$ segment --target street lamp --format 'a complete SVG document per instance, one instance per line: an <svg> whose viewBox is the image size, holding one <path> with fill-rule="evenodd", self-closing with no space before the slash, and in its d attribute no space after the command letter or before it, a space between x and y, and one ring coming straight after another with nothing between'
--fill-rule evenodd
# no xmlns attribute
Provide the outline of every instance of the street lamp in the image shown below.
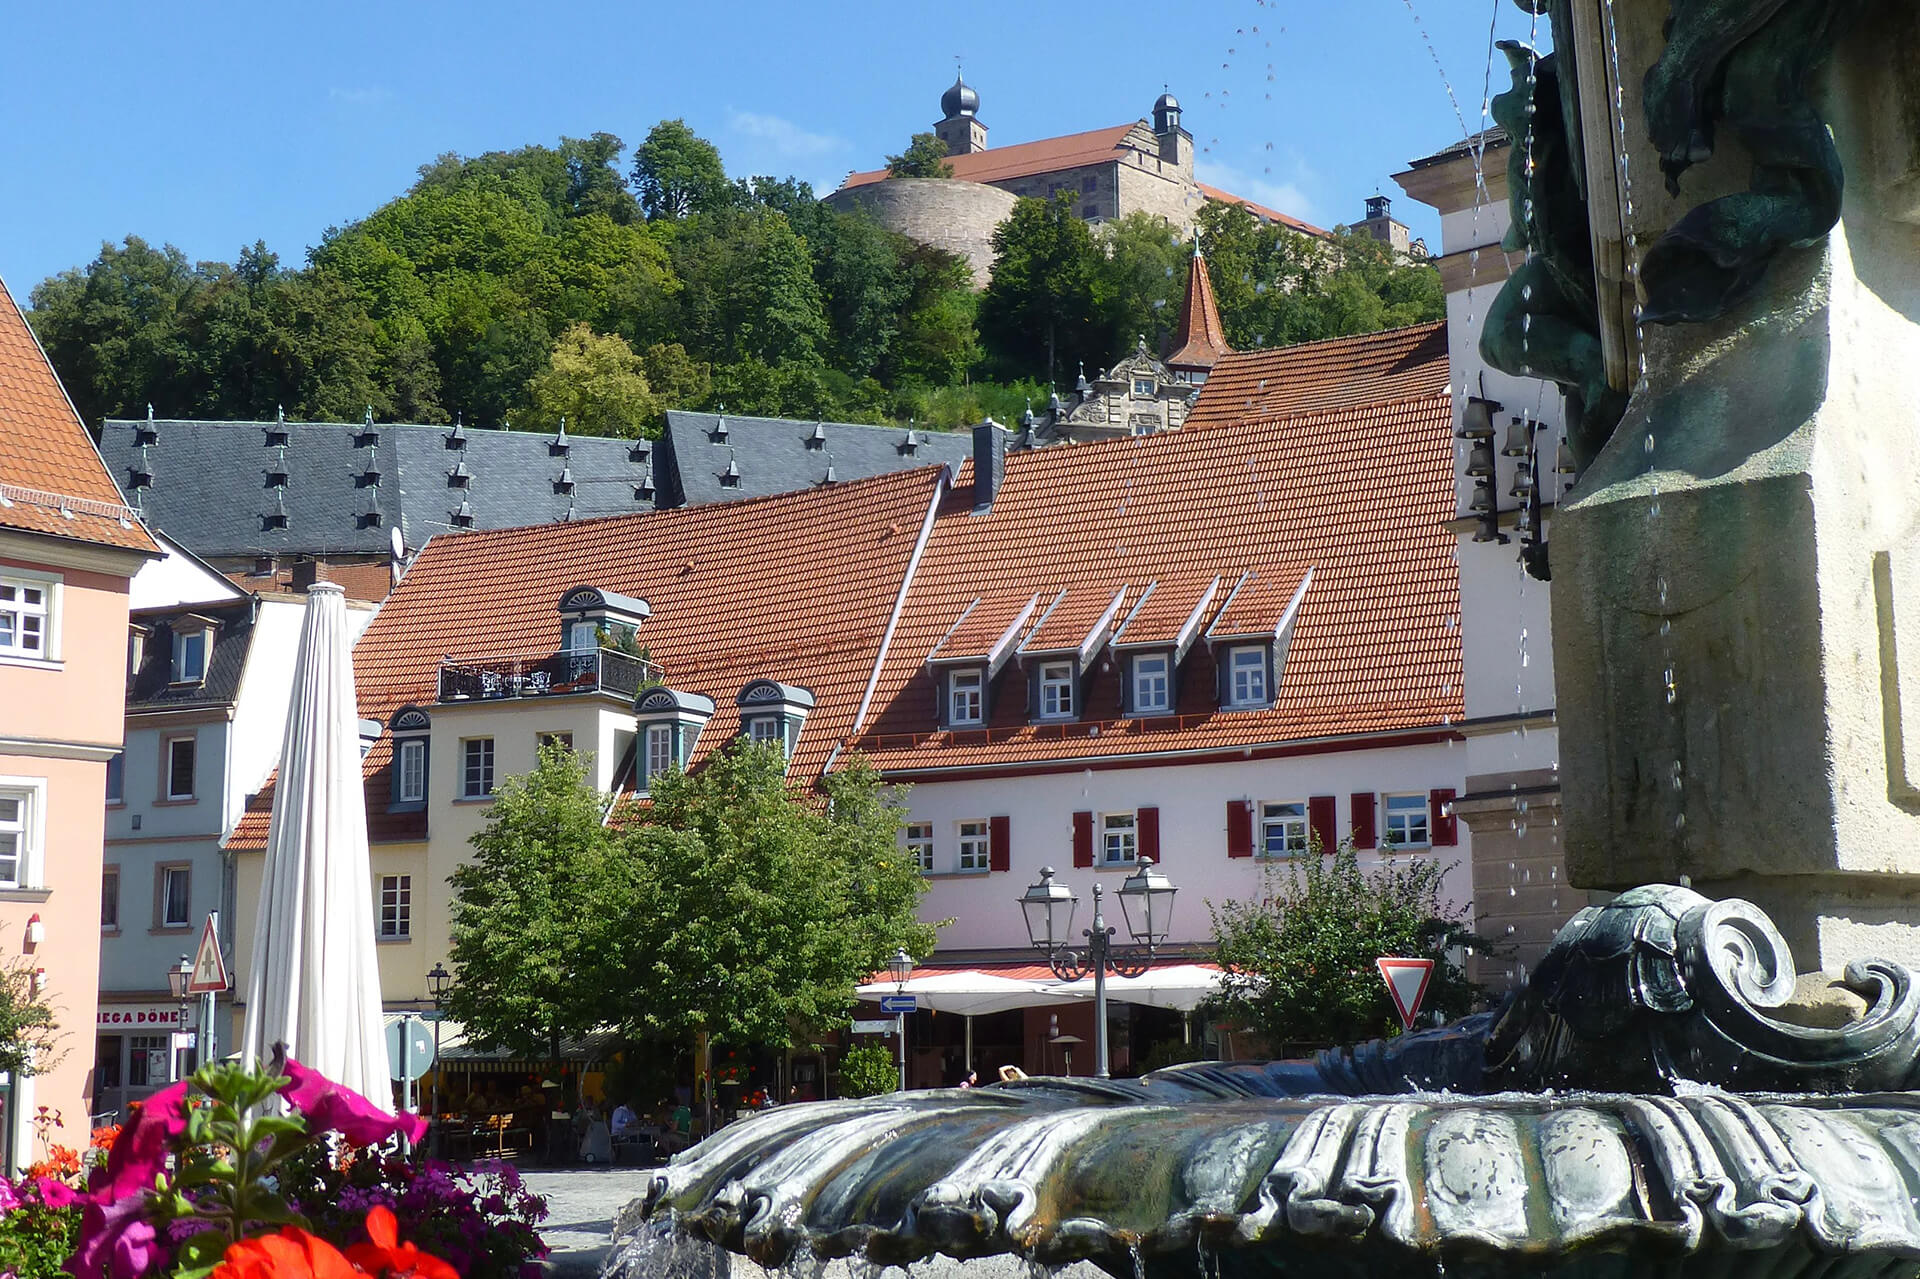
<svg viewBox="0 0 1920 1279"><path fill-rule="evenodd" d="M193 965L187 954L181 954L176 965L168 970L169 990L180 1005L178 1025L180 1033L184 1033L189 1021L193 996L190 991L193 975ZM172 1060L172 1079L176 1080L180 1077L179 1066L179 1054L176 1049L170 1053Z"/></svg>
<svg viewBox="0 0 1920 1279"><path fill-rule="evenodd" d="M898 948L888 962L888 968L896 983L896 994L903 993L904 985L914 970L914 959L902 948ZM906 1046L906 1017L904 1012L897 1012L896 1018L898 1070L899 1074L899 1090L904 1091L908 1088Z"/></svg>
<svg viewBox="0 0 1920 1279"><path fill-rule="evenodd" d="M1076 981L1089 975L1094 978L1095 1072L1098 1078L1110 1077L1105 979L1108 972L1130 977L1145 973L1158 949L1168 939L1175 885L1155 867L1151 858L1140 857L1135 872L1124 881L1118 893L1133 950L1117 950L1111 943L1116 931L1105 923L1103 906L1104 885L1094 885L1094 914L1091 927L1081 931L1087 942L1082 950L1069 946L1077 898L1068 886L1056 882L1053 867L1042 868L1041 875L1019 899L1032 946L1043 952L1053 973L1063 981Z"/></svg>
<svg viewBox="0 0 1920 1279"><path fill-rule="evenodd" d="M452 982L452 976L441 962L437 961L426 975L435 1010L434 1027L434 1076L432 1090L432 1121L433 1147L437 1155L443 1153L442 1126L440 1119L440 1078L443 1068L440 1058L441 1025L444 997Z"/></svg>

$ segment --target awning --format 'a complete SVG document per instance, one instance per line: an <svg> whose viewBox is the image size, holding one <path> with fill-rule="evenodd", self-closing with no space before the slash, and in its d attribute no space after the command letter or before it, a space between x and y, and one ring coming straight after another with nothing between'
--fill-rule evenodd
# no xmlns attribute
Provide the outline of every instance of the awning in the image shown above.
<svg viewBox="0 0 1920 1279"><path fill-rule="evenodd" d="M1219 990L1223 973L1217 968L1209 965L1184 963L1156 967L1137 977L1108 976L1105 992L1110 1000L1185 1012L1193 1010ZM1051 989L1057 993L1072 993L1081 998L1091 998L1093 983L1091 977L1070 983L1055 983Z"/></svg>
<svg viewBox="0 0 1920 1279"><path fill-rule="evenodd" d="M449 1071L488 1073L530 1073L553 1065L552 1060L543 1054L529 1058L504 1047L482 1048L471 1040L463 1023L445 1019L440 1025L439 1064ZM618 1048L618 1034L609 1031L585 1036L563 1036L560 1043L561 1063L587 1068L598 1066L610 1060ZM390 1025L406 1017L421 1016L417 1011L385 1013L384 1021Z"/></svg>
<svg viewBox="0 0 1920 1279"><path fill-rule="evenodd" d="M934 1011L967 1015L983 1015L1030 1007L1065 1004L1091 997L1090 983L1084 992L1056 988L1060 984L1050 979L1009 977L983 970L972 969L917 973L902 985L887 977L857 987L857 994L862 1000L876 1001L884 996L900 993L915 995L920 1006Z"/></svg>

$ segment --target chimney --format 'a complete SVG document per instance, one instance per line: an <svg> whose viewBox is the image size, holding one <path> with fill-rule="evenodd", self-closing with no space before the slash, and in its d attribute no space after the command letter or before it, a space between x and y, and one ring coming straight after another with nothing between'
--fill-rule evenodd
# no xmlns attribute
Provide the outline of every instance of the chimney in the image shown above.
<svg viewBox="0 0 1920 1279"><path fill-rule="evenodd" d="M328 580L323 562L312 558L301 558L292 565L289 586L294 593L304 593L317 583Z"/></svg>
<svg viewBox="0 0 1920 1279"><path fill-rule="evenodd" d="M1005 457L1012 434L988 417L973 428L973 463L974 513L983 513L991 509L1005 472Z"/></svg>

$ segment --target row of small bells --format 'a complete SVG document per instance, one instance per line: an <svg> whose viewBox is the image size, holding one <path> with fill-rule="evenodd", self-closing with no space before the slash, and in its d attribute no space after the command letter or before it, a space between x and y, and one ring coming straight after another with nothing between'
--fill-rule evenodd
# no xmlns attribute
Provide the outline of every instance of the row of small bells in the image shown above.
<svg viewBox="0 0 1920 1279"><path fill-rule="evenodd" d="M1520 416L1511 417L1500 456L1525 460L1517 469L1507 495L1521 500L1514 521L1523 543L1521 557L1536 576L1544 577L1546 560L1541 510L1540 459L1537 446L1539 422ZM1470 443L1465 473L1475 481L1468 510L1480 520L1473 541L1507 543L1511 539L1499 530L1500 511L1496 495L1493 415L1503 407L1498 402L1476 397L1470 399L1457 437ZM1559 476L1572 477L1577 471L1568 442L1562 439L1557 446L1553 469Z"/></svg>

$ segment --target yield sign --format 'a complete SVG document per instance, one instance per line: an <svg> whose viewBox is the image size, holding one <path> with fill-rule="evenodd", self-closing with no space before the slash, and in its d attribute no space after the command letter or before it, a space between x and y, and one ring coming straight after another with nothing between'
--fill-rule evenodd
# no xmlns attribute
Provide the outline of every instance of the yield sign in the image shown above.
<svg viewBox="0 0 1920 1279"><path fill-rule="evenodd" d="M217 938L215 917L209 914L193 963L193 973L187 989L190 994L222 993L229 989L231 984Z"/></svg>
<svg viewBox="0 0 1920 1279"><path fill-rule="evenodd" d="M1426 994L1435 962L1430 959L1381 957L1376 963L1405 1029L1410 1030Z"/></svg>

